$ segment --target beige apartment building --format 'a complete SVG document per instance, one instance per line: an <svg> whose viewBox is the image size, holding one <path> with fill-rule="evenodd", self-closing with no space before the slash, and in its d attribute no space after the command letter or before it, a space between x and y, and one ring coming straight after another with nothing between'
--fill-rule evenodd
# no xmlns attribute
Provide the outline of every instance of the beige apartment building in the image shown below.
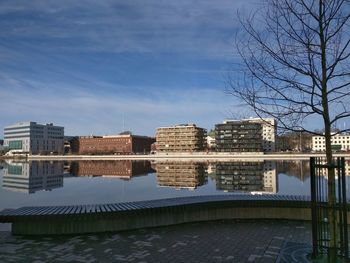
<svg viewBox="0 0 350 263"><path fill-rule="evenodd" d="M198 127L194 124L183 124L169 127L162 127L157 129L156 140L156 148L157 152L187 152L204 151L206 144L206 130L202 128Z"/></svg>

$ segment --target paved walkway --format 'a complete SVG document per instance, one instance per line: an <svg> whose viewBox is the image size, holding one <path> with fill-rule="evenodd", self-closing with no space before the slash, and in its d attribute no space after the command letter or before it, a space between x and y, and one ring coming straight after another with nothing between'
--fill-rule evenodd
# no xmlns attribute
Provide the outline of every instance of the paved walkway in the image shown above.
<svg viewBox="0 0 350 263"><path fill-rule="evenodd" d="M72 236L23 237L13 236L8 232L0 232L0 262L127 262L136 262L140 263L151 262L258 262L285 262L279 255L282 247L286 244L295 242L311 244L311 224L306 222L265 220L248 220L234 221L230 220L187 224L114 233L109 233Z"/></svg>

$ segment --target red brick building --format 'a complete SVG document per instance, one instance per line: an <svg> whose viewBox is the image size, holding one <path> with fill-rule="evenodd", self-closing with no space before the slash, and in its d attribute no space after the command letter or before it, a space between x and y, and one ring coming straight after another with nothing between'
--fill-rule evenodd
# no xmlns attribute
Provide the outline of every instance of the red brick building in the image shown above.
<svg viewBox="0 0 350 263"><path fill-rule="evenodd" d="M71 146L71 150L73 154L126 154L145 153L149 153L151 150L151 144L155 142L155 138L143 136L131 135L115 135L111 136L95 136L79 137L72 141Z"/></svg>

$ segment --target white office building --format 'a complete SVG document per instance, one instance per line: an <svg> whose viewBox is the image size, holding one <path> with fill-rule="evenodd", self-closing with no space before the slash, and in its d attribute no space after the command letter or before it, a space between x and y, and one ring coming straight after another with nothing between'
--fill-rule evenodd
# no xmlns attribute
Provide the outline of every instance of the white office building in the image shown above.
<svg viewBox="0 0 350 263"><path fill-rule="evenodd" d="M35 122L21 122L5 127L4 130L4 146L13 152L25 153L34 154L48 154L52 153L59 154L63 154L64 150L64 127L54 126L52 123L43 125L44 124L38 124Z"/></svg>
<svg viewBox="0 0 350 263"><path fill-rule="evenodd" d="M348 134L338 134L331 137L331 143L333 150L348 151L350 151L350 135ZM312 139L312 150L318 152L324 152L326 149L325 141L325 137L323 136L313 136Z"/></svg>

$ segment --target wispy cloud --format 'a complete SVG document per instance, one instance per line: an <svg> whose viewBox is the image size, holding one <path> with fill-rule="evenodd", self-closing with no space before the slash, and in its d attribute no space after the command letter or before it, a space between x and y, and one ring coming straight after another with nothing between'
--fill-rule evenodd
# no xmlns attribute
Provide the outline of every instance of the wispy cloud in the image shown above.
<svg viewBox="0 0 350 263"><path fill-rule="evenodd" d="M1 24L1 31L9 37L37 39L33 46L37 45L41 48L51 48L53 44L57 49L67 51L71 50L107 52L198 52L203 56L225 56L232 52L230 44L235 28L236 9L243 6L249 6L249 1L236 0L204 1L144 1L140 0L136 1L11 1L3 1L0 12ZM52 41L57 43L46 43L43 39Z"/></svg>
<svg viewBox="0 0 350 263"><path fill-rule="evenodd" d="M236 59L231 42L237 26L235 15L237 8L254 8L256 0L205 0L201 1L189 0L170 1L164 0L133 0L129 1L101 0L61 1L47 0L2 0L0 6L0 29L2 33L0 37L0 127L22 120L32 120L42 122L53 122L66 126L66 134L83 134L90 133L103 134L121 131L124 117L126 127L140 134L154 134L156 127L187 122L193 122L208 129L227 116L227 112L234 111L234 99L224 94L224 74L230 67L230 63Z"/></svg>
<svg viewBox="0 0 350 263"><path fill-rule="evenodd" d="M20 82L14 79L2 79L2 81L12 86L12 90L5 90L2 94L1 112L3 117L0 121L0 127L10 124L15 120L35 120L41 122L53 122L66 126L66 134L107 134L119 132L123 129L123 118L125 122L125 128L140 134L154 135L156 127L181 123L196 123L206 128L211 128L216 123L224 119L231 100L225 99L225 94L214 90L193 88L179 93L171 90L164 90L162 94L156 94L158 89L142 88L151 90L149 97L142 97L134 95L106 93L91 89L83 89L77 86L59 83L45 84L29 80ZM26 87L35 86L35 90ZM101 85L112 85L107 83L101 83Z"/></svg>

